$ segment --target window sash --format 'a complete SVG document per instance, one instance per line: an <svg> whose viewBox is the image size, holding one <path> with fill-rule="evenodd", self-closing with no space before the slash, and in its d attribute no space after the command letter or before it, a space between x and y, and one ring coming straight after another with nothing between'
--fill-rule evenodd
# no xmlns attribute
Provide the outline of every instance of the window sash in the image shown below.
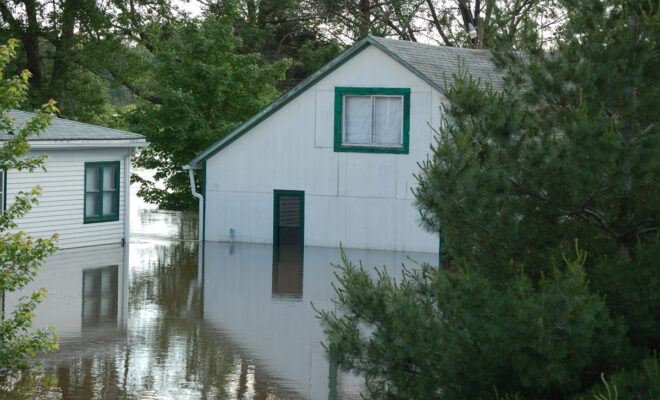
<svg viewBox="0 0 660 400"><path fill-rule="evenodd" d="M391 148L399 148L403 146L404 124L404 96L400 95L358 95L346 94L342 96L342 145L351 146L361 146ZM350 114L347 107L347 102L349 98L370 98L370 139L368 142L364 141L352 141L348 140L348 121ZM398 132L398 141L395 143L389 143L383 142L377 130L377 114L376 110L377 104L377 99L399 99L399 104L400 114L399 118L400 120Z"/></svg>
<svg viewBox="0 0 660 400"><path fill-rule="evenodd" d="M118 220L119 214L119 174L120 162L95 162L93 163L85 163L85 180L84 203L84 223L94 222L113 221Z"/></svg>

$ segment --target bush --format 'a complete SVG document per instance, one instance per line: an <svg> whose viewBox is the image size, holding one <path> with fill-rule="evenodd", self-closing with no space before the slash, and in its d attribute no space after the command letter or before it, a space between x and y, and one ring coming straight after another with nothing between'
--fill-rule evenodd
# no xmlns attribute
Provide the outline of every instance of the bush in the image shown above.
<svg viewBox="0 0 660 400"><path fill-rule="evenodd" d="M641 400L660 399L660 368L658 362L657 355L651 358L645 358L641 363L640 368L630 371L621 371L612 376L608 382L603 378L603 384L595 386L586 394L574 398L578 400L594 399L599 400Z"/></svg>
<svg viewBox="0 0 660 400"><path fill-rule="evenodd" d="M328 340L327 349L342 367L366 376L367 397L377 399L473 399L494 397L496 393L533 399L565 397L571 393L584 390L596 382L602 368L611 368L624 347L624 331L621 324L611 319L602 298L589 292L583 267L586 255L578 250L578 258L554 269L535 286L520 267L518 276L506 283L493 281L480 271L467 267L453 271L423 265L418 269L406 270L399 284L382 269L374 279L362 266L356 266L344 256L339 266L336 304L340 313L320 312Z"/></svg>

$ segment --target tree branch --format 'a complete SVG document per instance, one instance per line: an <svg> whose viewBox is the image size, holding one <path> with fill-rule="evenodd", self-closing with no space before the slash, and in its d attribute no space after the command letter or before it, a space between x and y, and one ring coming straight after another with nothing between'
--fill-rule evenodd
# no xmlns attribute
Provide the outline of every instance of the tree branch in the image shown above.
<svg viewBox="0 0 660 400"><path fill-rule="evenodd" d="M432 2L432 0L426 0L429 10L431 14L433 24L447 46L453 46L453 43L449 39L444 32L443 28L441 25L436 12L435 7Z"/></svg>

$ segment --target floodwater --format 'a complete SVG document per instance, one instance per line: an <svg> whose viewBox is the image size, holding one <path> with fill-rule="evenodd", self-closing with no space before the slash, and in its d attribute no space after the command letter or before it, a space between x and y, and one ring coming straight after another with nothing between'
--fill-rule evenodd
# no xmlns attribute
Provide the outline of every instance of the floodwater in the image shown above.
<svg viewBox="0 0 660 400"><path fill-rule="evenodd" d="M56 378L53 388L40 392L37 397L57 399L357 399L362 386L360 378L338 370L325 356L321 343L324 339L322 329L311 305L333 310L333 266L341 256L338 248L293 248L275 252L270 245L210 243L200 246L196 241L197 215L154 210L135 199L133 203L131 242L126 246L101 246L61 251L50 257L32 288L47 287L49 296L36 310L35 326L54 326L60 339L60 351L40 357L45 375ZM421 253L409 254L381 251L347 250L348 257L369 266L386 266L396 275L402 263L411 264L407 256L421 262L436 262L438 255Z"/></svg>

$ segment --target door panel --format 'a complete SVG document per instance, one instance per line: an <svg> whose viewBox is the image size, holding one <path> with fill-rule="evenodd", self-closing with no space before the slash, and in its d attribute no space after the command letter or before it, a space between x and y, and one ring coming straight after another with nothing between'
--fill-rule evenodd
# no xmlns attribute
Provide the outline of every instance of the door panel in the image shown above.
<svg viewBox="0 0 660 400"><path fill-rule="evenodd" d="M273 243L274 247L285 246L304 246L304 191L293 191L275 190L274 195L274 232Z"/></svg>

